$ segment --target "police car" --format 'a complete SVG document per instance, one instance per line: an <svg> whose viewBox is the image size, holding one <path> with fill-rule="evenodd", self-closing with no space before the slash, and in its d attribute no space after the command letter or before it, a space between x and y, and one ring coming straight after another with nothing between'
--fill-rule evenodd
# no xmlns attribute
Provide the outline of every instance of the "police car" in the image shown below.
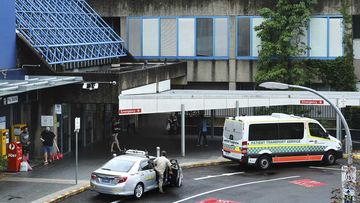
<svg viewBox="0 0 360 203"><path fill-rule="evenodd" d="M137 150L127 150L125 154L117 156L113 158L91 174L91 178L90 183L92 190L103 194L120 195L132 195L137 199L141 198L144 192L146 192L158 188L156 176L156 171L154 170L153 161L156 157L148 156L146 152ZM172 164L173 176L166 174L167 179L166 179L165 183L180 187L181 186L183 177L181 168L176 160L170 160Z"/></svg>

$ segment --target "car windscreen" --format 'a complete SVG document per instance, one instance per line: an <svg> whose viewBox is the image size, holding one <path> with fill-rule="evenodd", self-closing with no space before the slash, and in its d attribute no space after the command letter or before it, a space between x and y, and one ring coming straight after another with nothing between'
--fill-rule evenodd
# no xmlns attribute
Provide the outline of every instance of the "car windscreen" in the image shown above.
<svg viewBox="0 0 360 203"><path fill-rule="evenodd" d="M120 172L127 172L131 169L135 162L134 161L119 159L113 159L109 161L100 168L103 170L113 171Z"/></svg>

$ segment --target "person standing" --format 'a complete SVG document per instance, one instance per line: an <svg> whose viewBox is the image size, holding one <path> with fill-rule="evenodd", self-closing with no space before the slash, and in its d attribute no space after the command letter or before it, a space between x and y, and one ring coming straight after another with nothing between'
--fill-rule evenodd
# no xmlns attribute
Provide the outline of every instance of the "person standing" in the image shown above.
<svg viewBox="0 0 360 203"><path fill-rule="evenodd" d="M40 139L41 140L43 144L44 158L44 165L47 165L50 161L51 163L51 152L53 151L52 146L53 148L53 143L55 138L55 134L54 133L50 131L50 127L45 127L47 128L43 131L42 131Z"/></svg>
<svg viewBox="0 0 360 203"><path fill-rule="evenodd" d="M207 122L205 118L204 119L204 115L201 115L200 117L199 130L198 135L197 146L200 146L201 144L202 143L205 147L209 146L207 144Z"/></svg>
<svg viewBox="0 0 360 203"><path fill-rule="evenodd" d="M30 138L29 134L28 129L27 127L24 127L23 130L20 135L20 142L22 145L23 161L25 161L26 162L28 166L28 170L32 170L32 169L28 162L29 158L29 150L30 142Z"/></svg>
<svg viewBox="0 0 360 203"><path fill-rule="evenodd" d="M166 170L167 169L171 170L171 165L170 161L166 158L166 151L162 151L161 154L161 156L156 158L154 161L155 166L154 168L157 174L158 179L158 183L159 191L160 193L164 193L163 188L164 178L164 174ZM169 171L170 173L172 172L170 171Z"/></svg>
<svg viewBox="0 0 360 203"><path fill-rule="evenodd" d="M117 148L119 152L123 152L122 151L119 145L118 137L118 133L114 133L113 132L112 137L111 152L115 152L114 149L114 145L116 145L116 149Z"/></svg>

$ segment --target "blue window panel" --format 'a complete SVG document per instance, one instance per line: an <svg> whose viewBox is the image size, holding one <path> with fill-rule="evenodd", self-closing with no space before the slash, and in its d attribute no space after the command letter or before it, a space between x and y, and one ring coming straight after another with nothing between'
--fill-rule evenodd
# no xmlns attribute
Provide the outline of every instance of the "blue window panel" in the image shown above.
<svg viewBox="0 0 360 203"><path fill-rule="evenodd" d="M155 18L144 18L142 22L142 40L143 44L142 46L143 56L159 56L159 42L160 44L159 37L159 19Z"/></svg>
<svg viewBox="0 0 360 203"><path fill-rule="evenodd" d="M329 21L329 57L338 57L343 55L343 28L342 23L343 23L341 18L330 18Z"/></svg>
<svg viewBox="0 0 360 203"><path fill-rule="evenodd" d="M161 42L160 41L161 52L161 56L177 56L177 19L175 18L162 18L160 21L160 30L161 38L160 36Z"/></svg>
<svg viewBox="0 0 360 203"><path fill-rule="evenodd" d="M326 57L328 56L327 51L328 35L327 28L328 30L327 18L321 18L315 17L317 18L312 18L310 21L310 57Z"/></svg>
<svg viewBox="0 0 360 203"><path fill-rule="evenodd" d="M251 52L251 56L257 57L261 49L260 44L261 46L261 40L259 36L258 38L258 31L255 31L255 27L260 25L264 20L265 19L258 17L254 17L256 18L252 18L252 38L251 45L252 47Z"/></svg>
<svg viewBox="0 0 360 203"><path fill-rule="evenodd" d="M48 64L58 64L110 58L125 56L124 42L84 0L49 0L45 1L35 0L31 1L25 0L16 0L16 24L18 32L28 41L31 46L41 54Z"/></svg>
<svg viewBox="0 0 360 203"><path fill-rule="evenodd" d="M187 56L195 56L195 19L193 18L179 18L178 21L178 55L182 57Z"/></svg>
<svg viewBox="0 0 360 203"><path fill-rule="evenodd" d="M127 21L127 48L130 53L134 56L141 56L142 53L141 46L142 39L141 34L141 18L128 18Z"/></svg>
<svg viewBox="0 0 360 203"><path fill-rule="evenodd" d="M216 57L223 56L228 56L229 44L229 25L228 18L220 18L220 17L214 19L214 28L215 26L214 33L214 52Z"/></svg>

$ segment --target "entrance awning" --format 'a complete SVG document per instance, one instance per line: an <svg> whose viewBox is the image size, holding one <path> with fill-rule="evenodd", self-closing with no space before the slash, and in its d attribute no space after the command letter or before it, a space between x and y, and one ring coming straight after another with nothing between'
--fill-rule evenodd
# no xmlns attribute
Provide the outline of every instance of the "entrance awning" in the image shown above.
<svg viewBox="0 0 360 203"><path fill-rule="evenodd" d="M26 92L34 90L37 90L41 89L54 87L71 84L78 83L83 81L83 77L63 76L25 76L25 80L0 80L0 96L12 95Z"/></svg>
<svg viewBox="0 0 360 203"><path fill-rule="evenodd" d="M239 91L217 90L171 90L160 93L133 95L119 95L119 115L138 114L163 113L170 112L180 112L182 103L187 111L221 109L252 107L291 105L329 105L328 103L311 92L301 91ZM360 106L360 92L347 92L319 91L341 108L347 106Z"/></svg>

